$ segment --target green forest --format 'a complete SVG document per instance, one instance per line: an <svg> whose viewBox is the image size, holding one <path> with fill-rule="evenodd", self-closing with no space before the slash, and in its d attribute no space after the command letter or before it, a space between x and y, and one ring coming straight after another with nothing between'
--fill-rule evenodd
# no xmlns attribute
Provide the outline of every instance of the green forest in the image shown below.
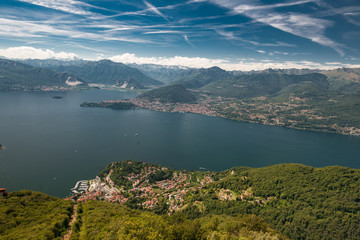
<svg viewBox="0 0 360 240"><path fill-rule="evenodd" d="M71 201L67 201L47 195L42 193L23 190L25 191L12 192L5 198L0 196L0 239L61 239L61 237L66 231L73 208L73 204Z"/></svg>
<svg viewBox="0 0 360 240"><path fill-rule="evenodd" d="M280 234L273 230L259 217L252 215L241 215L234 217L223 215L207 217L203 217L192 220L176 216L169 217L166 215L160 216L146 211L134 210L118 204L95 201L87 201L82 207L82 220L80 229L73 235L72 239L152 239L156 240L167 239L261 239L288 239Z"/></svg>

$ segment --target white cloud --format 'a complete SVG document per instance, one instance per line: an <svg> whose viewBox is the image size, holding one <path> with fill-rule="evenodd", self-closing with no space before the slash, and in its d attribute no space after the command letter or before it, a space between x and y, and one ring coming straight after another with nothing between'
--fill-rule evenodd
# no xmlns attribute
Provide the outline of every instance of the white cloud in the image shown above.
<svg viewBox="0 0 360 240"><path fill-rule="evenodd" d="M325 62L325 64L330 65L341 65L341 63L339 62Z"/></svg>
<svg viewBox="0 0 360 240"><path fill-rule="evenodd" d="M304 1L299 1L283 3L274 4L266 5L252 5L244 4L238 5L235 9L236 12L240 13L245 12L251 10L251 11L258 10L270 9L283 7L287 7L292 6L299 5L311 2L315 2L317 0L302 0Z"/></svg>
<svg viewBox="0 0 360 240"><path fill-rule="evenodd" d="M304 68L317 69L332 69L344 67L360 67L360 65L342 64L343 63L331 64L324 64L308 61L289 61L275 62L272 60L249 60L251 59L235 61L230 62L229 60L223 59L215 59L196 57L184 57L180 56L170 57L139 57L134 54L130 53L126 53L121 55L117 55L109 58L107 58L115 62L143 64L153 64L169 66L182 66L192 68L208 68L216 66L229 71L236 70L246 71L257 70L261 70L270 68L277 69L284 69L295 68L300 69Z"/></svg>
<svg viewBox="0 0 360 240"><path fill-rule="evenodd" d="M169 30L160 30L156 31L149 31L142 34L179 34L183 33L181 31Z"/></svg>
<svg viewBox="0 0 360 240"><path fill-rule="evenodd" d="M80 15L91 15L92 13L83 9L82 7L85 6L89 6L89 5L79 1L73 0L18 0L21 1L40 6L70 13Z"/></svg>
<svg viewBox="0 0 360 240"><path fill-rule="evenodd" d="M12 59L52 59L69 60L73 60L79 58L78 54L73 53L61 52L54 52L53 50L47 49L40 49L32 47L24 46L20 46L22 47L12 47L4 49L0 49L0 56L1 56Z"/></svg>
<svg viewBox="0 0 360 240"><path fill-rule="evenodd" d="M170 66L182 66L196 68L207 68L220 65L228 61L219 59L213 59L197 57L187 57L177 56L169 58L167 57L138 57L134 54L130 53L126 53L121 55L117 55L109 58L111 60L117 62L127 63L148 64L154 64Z"/></svg>
<svg viewBox="0 0 360 240"><path fill-rule="evenodd" d="M264 54L266 53L266 51L260 50L255 50L258 52Z"/></svg>
<svg viewBox="0 0 360 240"><path fill-rule="evenodd" d="M208 68L216 66L229 71L236 70L247 71L269 69L267 68L280 69L296 68L299 69L305 68L316 69L334 69L343 67L356 68L360 68L360 65L350 64L344 64L340 62L327 62L323 64L310 61L292 61L274 62L273 60L265 59L261 60L249 59L243 59L236 61L230 61L226 59L216 59L197 57L185 57L181 56L169 57L139 57L131 53L127 53L114 56L107 58L115 62L143 64L154 64L168 66L180 66L192 68ZM49 59L72 60L81 58L77 54L68 52L58 52L48 49L41 49L25 46L20 47L12 47L4 49L0 49L0 56L12 59ZM96 60L104 59L104 55L99 52L96 56Z"/></svg>

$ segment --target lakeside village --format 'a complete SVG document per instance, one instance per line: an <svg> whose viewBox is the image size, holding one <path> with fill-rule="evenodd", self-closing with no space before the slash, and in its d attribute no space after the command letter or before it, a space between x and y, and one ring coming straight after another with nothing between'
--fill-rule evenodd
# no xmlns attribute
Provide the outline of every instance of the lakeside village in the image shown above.
<svg viewBox="0 0 360 240"><path fill-rule="evenodd" d="M99 103L84 103L80 106L87 107L101 107L119 109L125 108L134 109L147 109L157 111L168 112L191 113L200 114L210 116L218 116L224 118L247 122L258 123L268 125L272 125L304 130L338 133L343 135L360 136L360 128L350 125L340 126L336 121L345 121L333 114L321 111L321 108L313 108L308 99L291 96L283 102L274 102L268 101L268 97L263 96L252 98L245 100L241 100L233 98L226 98L220 97L212 98L205 94L201 94L201 100L194 103L180 103L162 102L158 100L151 100L144 98L139 98L111 101L103 101ZM330 98L329 102L336 101Z"/></svg>
<svg viewBox="0 0 360 240"><path fill-rule="evenodd" d="M120 163L112 163L108 174L101 179L98 175L95 179L89 180L82 180L78 182L72 190L75 195L69 198L78 201L84 202L88 200L98 200L118 203L123 204L129 201L142 208L150 210L165 204L169 215L186 207L186 204L192 202L192 196L195 192L204 194L208 191L207 186L215 182L213 177L216 173L200 171L198 172L173 171L169 178L157 181L154 181L154 176L161 174L170 169L158 165L154 165L147 163L142 163L131 161L120 162L127 168L126 165L139 164L144 164L138 172L128 172L119 178L126 182L129 187L121 186L117 186L111 178L117 171L114 165ZM254 197L250 187L240 193L236 193L228 189L215 189L216 197L222 201L229 201L238 200L252 202L250 203L265 205L271 198ZM246 182L247 178L245 175L240 178ZM201 202L195 200L195 204L201 205ZM235 175L234 170L228 174ZM119 179L118 175L113 179Z"/></svg>
<svg viewBox="0 0 360 240"><path fill-rule="evenodd" d="M135 98L133 99L115 100L111 100L103 101L99 103L95 104L90 103L83 103L82 106L94 106L99 107L118 108L117 104L124 104L130 108L143 109L147 109L156 111L167 112L192 113L201 114L209 116L218 116L218 113L211 109L210 105L213 100L209 98L199 102L195 103L182 103L162 102L158 100L151 100L144 98L139 99Z"/></svg>

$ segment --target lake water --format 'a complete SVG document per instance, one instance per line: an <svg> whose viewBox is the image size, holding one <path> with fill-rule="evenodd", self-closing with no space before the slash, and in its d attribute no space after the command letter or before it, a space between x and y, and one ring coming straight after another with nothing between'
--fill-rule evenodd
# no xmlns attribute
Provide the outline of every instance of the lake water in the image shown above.
<svg viewBox="0 0 360 240"><path fill-rule="evenodd" d="M205 168L209 170L222 170L237 166L259 167L281 163L299 163L317 167L337 165L360 168L360 137L353 137L322 133L310 132L233 121L220 118L193 114L167 113L144 110L117 110L94 108L80 108L80 103L87 101L114 100L122 98L132 98L136 94L116 91L93 90L88 91L61 93L0 93L0 143L6 148L0 151L0 187L5 187L10 191L24 189L40 191L56 196L65 197L78 180L94 178L108 163L128 159L157 163L178 169L194 169ZM61 95L64 99L52 99L52 95Z"/></svg>

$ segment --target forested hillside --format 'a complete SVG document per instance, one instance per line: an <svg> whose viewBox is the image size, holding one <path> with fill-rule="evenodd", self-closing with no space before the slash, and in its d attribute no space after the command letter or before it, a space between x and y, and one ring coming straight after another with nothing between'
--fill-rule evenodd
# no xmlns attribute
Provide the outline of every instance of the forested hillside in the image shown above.
<svg viewBox="0 0 360 240"><path fill-rule="evenodd" d="M11 192L6 198L0 196L0 239L51 239L61 239L61 237L66 232L71 214L72 214L73 204L71 201L67 201L47 195L43 193L28 191Z"/></svg>
<svg viewBox="0 0 360 240"><path fill-rule="evenodd" d="M241 215L234 217L224 215L208 217L203 217L192 220L176 216L169 217L165 215L161 216L145 211L133 210L118 204L90 200L81 206L81 220L78 225L81 226L75 230L71 239L152 239L156 240L189 239L257 239L287 239L270 228L261 218L253 215Z"/></svg>
<svg viewBox="0 0 360 240"><path fill-rule="evenodd" d="M171 85L163 87L158 88L144 93L138 96L137 98L142 99L146 99L151 101L155 101L175 103L179 102L184 103L188 103L195 102L196 100L196 96L188 90L185 89L182 85L178 84L173 84L175 85Z"/></svg>

